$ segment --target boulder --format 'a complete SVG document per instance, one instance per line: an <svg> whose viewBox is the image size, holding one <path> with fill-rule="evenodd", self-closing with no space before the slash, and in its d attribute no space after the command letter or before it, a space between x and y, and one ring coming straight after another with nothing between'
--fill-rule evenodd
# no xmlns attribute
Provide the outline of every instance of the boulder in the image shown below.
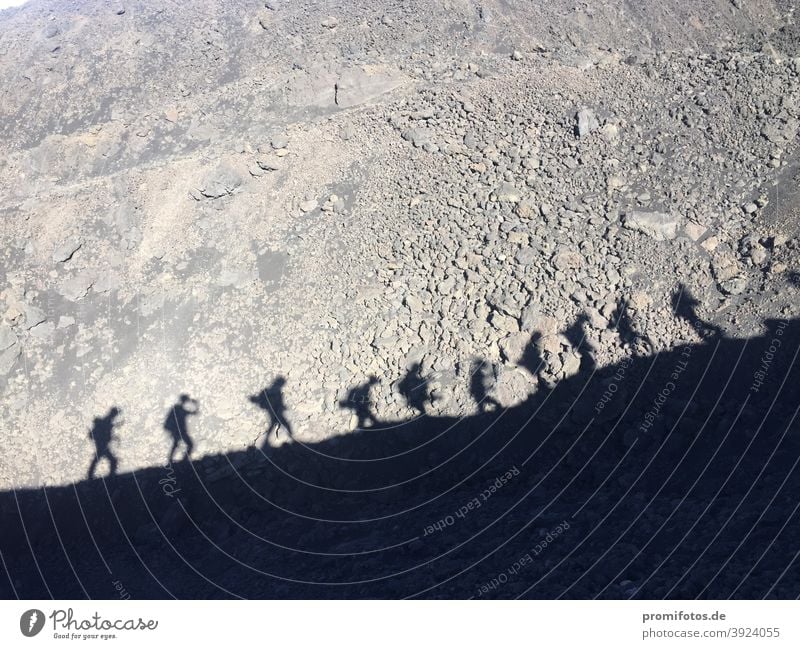
<svg viewBox="0 0 800 649"><path fill-rule="evenodd" d="M599 128L599 123L593 111L587 108L583 108L576 113L576 132L579 138L583 138Z"/></svg>
<svg viewBox="0 0 800 649"><path fill-rule="evenodd" d="M677 235L681 224L680 218L676 215L662 212L633 211L626 214L623 223L625 228L640 232L658 241L662 241L674 239Z"/></svg>
<svg viewBox="0 0 800 649"><path fill-rule="evenodd" d="M232 194L242 183L242 179L238 172L226 164L222 163L207 174L199 190L203 197L214 199Z"/></svg>

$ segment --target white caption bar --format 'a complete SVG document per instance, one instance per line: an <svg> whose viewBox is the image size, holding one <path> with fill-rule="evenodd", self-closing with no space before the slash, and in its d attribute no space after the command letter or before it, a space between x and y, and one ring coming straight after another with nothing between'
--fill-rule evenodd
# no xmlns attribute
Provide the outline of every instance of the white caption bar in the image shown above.
<svg viewBox="0 0 800 649"><path fill-rule="evenodd" d="M0 603L0 647L90 646L143 647L185 646L186 641L202 642L202 646L243 647L257 641L266 646L321 647L328 649L358 649L426 647L571 646L613 647L674 646L799 647L800 606L797 602L707 601L541 602L535 601L427 602L323 601L171 602L126 600L89 602L7 601Z"/></svg>

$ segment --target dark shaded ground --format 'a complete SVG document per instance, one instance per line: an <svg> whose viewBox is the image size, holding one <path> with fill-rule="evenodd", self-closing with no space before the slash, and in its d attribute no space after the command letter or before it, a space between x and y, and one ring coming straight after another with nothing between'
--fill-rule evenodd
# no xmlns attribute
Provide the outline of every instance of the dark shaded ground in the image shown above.
<svg viewBox="0 0 800 649"><path fill-rule="evenodd" d="M800 322L771 321L763 337L725 340L712 331L703 343L597 370L585 362L581 374L550 389L541 389L520 406L461 419L426 417L388 423L306 447L298 443L178 463L68 486L0 493L3 597L116 598L116 581L134 598L277 597L310 598L410 597L651 598L793 598L799 596L800 483L797 412L800 402L797 358Z"/></svg>

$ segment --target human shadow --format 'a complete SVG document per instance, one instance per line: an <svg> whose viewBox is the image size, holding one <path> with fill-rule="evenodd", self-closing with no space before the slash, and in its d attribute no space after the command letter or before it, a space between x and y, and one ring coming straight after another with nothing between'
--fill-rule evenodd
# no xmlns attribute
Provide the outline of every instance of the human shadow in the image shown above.
<svg viewBox="0 0 800 649"><path fill-rule="evenodd" d="M481 413L490 412L499 409L501 405L495 398L489 395L495 380L495 373L494 366L490 363L482 359L474 359L470 367L470 394Z"/></svg>
<svg viewBox="0 0 800 649"><path fill-rule="evenodd" d="M544 367L544 360L539 350L539 343L542 337L541 332L533 332L528 342L523 351L522 356L519 361L519 365L528 371L534 377L538 377L539 373Z"/></svg>
<svg viewBox="0 0 800 649"><path fill-rule="evenodd" d="M113 434L116 418L122 413L118 407L112 407L104 417L98 417L94 418L92 427L89 433L89 438L94 442L95 448L95 454L90 464L87 475L87 479L92 479L99 463L102 459L106 459L109 464L109 477L116 474L118 466L118 460L110 448L110 443L118 438Z"/></svg>
<svg viewBox="0 0 800 649"><path fill-rule="evenodd" d="M595 351L587 339L587 325L591 325L588 317L585 313L581 313L576 319L574 323L567 328L563 333L576 353L580 356L580 370L592 372L596 369L597 365L595 358Z"/></svg>
<svg viewBox="0 0 800 649"><path fill-rule="evenodd" d="M172 440L172 444L168 458L168 463L172 464L175 460L175 456L180 446L184 445L184 459L190 459L194 449L194 442L188 431L188 417L199 414L199 403L187 394L181 394L178 400L169 410L164 422L163 427L169 434Z"/></svg>
<svg viewBox="0 0 800 649"><path fill-rule="evenodd" d="M375 427L379 422L372 406L372 402L371 393L372 387L380 382L376 376L371 375L367 381L350 389L345 397L339 402L339 406L344 409L354 410L353 411L357 419L356 427L359 429Z"/></svg>
<svg viewBox="0 0 800 649"><path fill-rule="evenodd" d="M274 431L276 440L279 440L279 432L281 428L285 429L289 439L293 439L293 432L286 416L287 407L284 398L283 390L287 380L282 376L278 376L272 383L257 394L248 396L248 400L266 413L269 419L269 423L265 432L264 446L268 445L270 433Z"/></svg>
<svg viewBox="0 0 800 649"><path fill-rule="evenodd" d="M700 318L697 312L697 308L701 303L696 299L685 285L680 284L672 295L672 308L675 316L687 322L702 339L712 339L721 337L723 333L720 327Z"/></svg>
<svg viewBox="0 0 800 649"><path fill-rule="evenodd" d="M434 398L431 394L430 387L430 381L422 375L421 364L417 361L408 369L406 373L397 384L398 391L406 402L407 406L421 415L426 414L427 407L434 402Z"/></svg>
<svg viewBox="0 0 800 649"><path fill-rule="evenodd" d="M629 302L621 296L617 301L615 309L611 317L612 326L617 332L622 344L630 349L633 355L640 356L652 353L654 347L649 337L640 333L634 325L631 316Z"/></svg>

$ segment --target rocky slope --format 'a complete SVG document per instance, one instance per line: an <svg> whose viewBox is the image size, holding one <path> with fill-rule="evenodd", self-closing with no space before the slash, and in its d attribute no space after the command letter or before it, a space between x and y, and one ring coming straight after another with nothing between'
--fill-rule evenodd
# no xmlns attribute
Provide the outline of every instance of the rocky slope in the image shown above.
<svg viewBox="0 0 800 649"><path fill-rule="evenodd" d="M68 484L84 478L96 450L102 455L88 477L163 465L170 456L169 415L181 394L191 395L199 409L184 421L195 458L287 443L287 436L264 434L274 404L296 443L319 444L376 419L402 427L422 414L457 418L512 406L585 372L724 336L742 338L764 334L764 320L798 316L798 129L800 125L800 56L794 2L778 0L717 0L701 3L469 1L384 3L364 2L51 2L36 0L0 13L0 485L4 489ZM121 411L104 445L88 432L113 407Z"/></svg>

